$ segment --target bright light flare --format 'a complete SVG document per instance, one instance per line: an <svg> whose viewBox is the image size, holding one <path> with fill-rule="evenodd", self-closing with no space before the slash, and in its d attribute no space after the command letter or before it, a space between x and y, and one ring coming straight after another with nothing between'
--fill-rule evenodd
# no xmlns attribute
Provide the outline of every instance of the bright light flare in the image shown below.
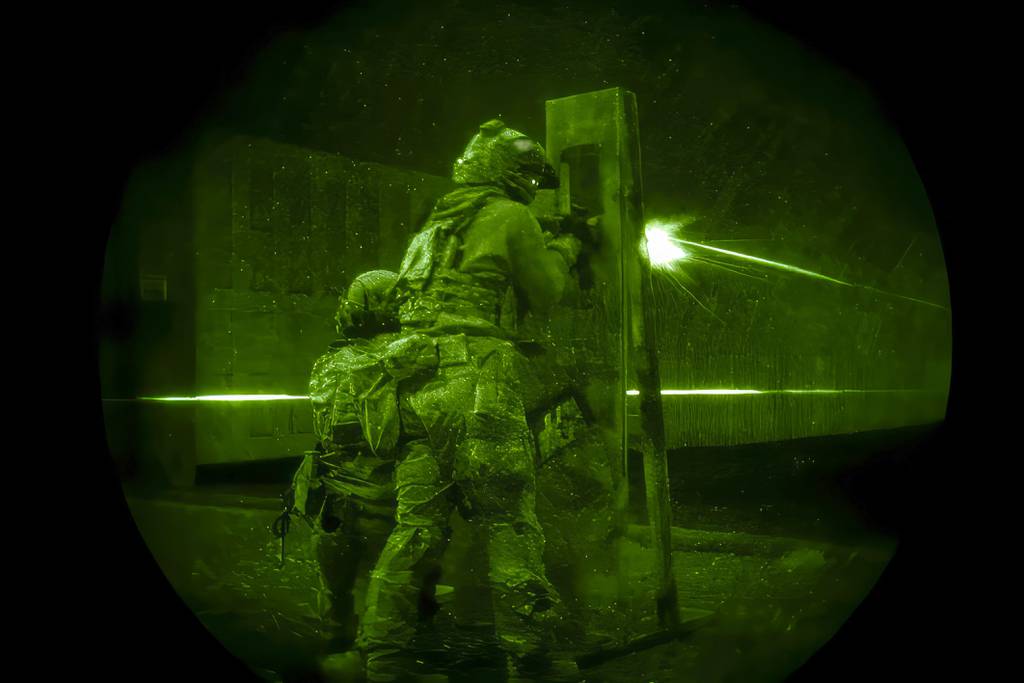
<svg viewBox="0 0 1024 683"><path fill-rule="evenodd" d="M308 400L308 396L280 394L227 394L222 395L178 396L154 397L140 397L139 400L146 401L177 402L239 402L262 401Z"/></svg>
<svg viewBox="0 0 1024 683"><path fill-rule="evenodd" d="M841 286L858 288L943 310L947 310L945 306L926 300L886 291L870 286L847 281L796 266L706 244L682 239L676 233L684 224L663 222L655 219L647 222L641 251L645 254L652 267L664 271L673 271L676 263L687 258L695 262L705 262L725 269L732 270L723 265L701 256L693 256L682 248L686 246L709 251L760 266L811 278Z"/></svg>
<svg viewBox="0 0 1024 683"><path fill-rule="evenodd" d="M752 389L666 389L659 392L664 396L701 395L736 395L759 394L764 392ZM625 391L628 396L639 396L639 390L634 389Z"/></svg>
<svg viewBox="0 0 1024 683"><path fill-rule="evenodd" d="M688 253L681 247L675 231L679 226L654 220L647 223L645 227L645 237L643 246L647 259L653 268L664 270L670 270L678 262L688 257Z"/></svg>
<svg viewBox="0 0 1024 683"><path fill-rule="evenodd" d="M858 394L881 393L919 393L927 390L919 389L772 389L728 388L695 388L693 389L664 389L659 392L663 396L719 396L781 394ZM278 394L227 394L220 395L141 397L133 400L168 402L243 402L297 400L309 400L310 396ZM636 389L628 389L625 394L629 396L638 396L640 392ZM134 399L103 399L107 401L129 401Z"/></svg>
<svg viewBox="0 0 1024 683"><path fill-rule="evenodd" d="M788 394L860 394L883 393L919 393L927 390L917 389L768 389L764 390L752 389L716 389L709 388L705 389L664 389L659 392L663 396L720 396L743 395ZM640 391L634 388L626 391L627 396L638 396Z"/></svg>

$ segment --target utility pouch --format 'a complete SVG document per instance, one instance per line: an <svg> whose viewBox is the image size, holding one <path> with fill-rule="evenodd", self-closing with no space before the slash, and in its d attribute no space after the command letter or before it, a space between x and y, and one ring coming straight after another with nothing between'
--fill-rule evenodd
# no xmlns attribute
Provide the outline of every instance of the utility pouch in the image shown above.
<svg viewBox="0 0 1024 683"><path fill-rule="evenodd" d="M300 465L293 478L292 487L294 494L294 508L307 519L315 519L323 504L323 489L319 471L319 461L320 453L316 451L305 451Z"/></svg>
<svg viewBox="0 0 1024 683"><path fill-rule="evenodd" d="M438 358L440 367L448 367L458 365L463 365L469 362L469 356L467 338L465 334L460 334L456 335L448 335L437 338Z"/></svg>
<svg viewBox="0 0 1024 683"><path fill-rule="evenodd" d="M408 334L391 342L381 351L378 365L370 366L352 374L352 385L357 388L356 403L358 407L358 417L364 436L375 456L393 459L400 435L401 423L399 413L397 385L403 380L434 372L438 364L438 352L432 338L421 334Z"/></svg>
<svg viewBox="0 0 1024 683"><path fill-rule="evenodd" d="M433 373L437 369L439 362L439 354L437 345L433 339L427 335L416 333L410 333L388 344L382 355L382 360L385 370L390 376L399 381L421 375Z"/></svg>

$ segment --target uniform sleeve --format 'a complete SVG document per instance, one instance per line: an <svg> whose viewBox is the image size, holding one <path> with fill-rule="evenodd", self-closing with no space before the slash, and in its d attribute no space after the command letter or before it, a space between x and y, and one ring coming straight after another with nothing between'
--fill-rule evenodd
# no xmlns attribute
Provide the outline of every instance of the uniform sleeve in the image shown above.
<svg viewBox="0 0 1024 683"><path fill-rule="evenodd" d="M569 274L565 258L555 250L546 248L540 225L526 206L514 203L512 219L507 222L506 236L511 274L517 291L524 295L530 309L537 312L547 311L561 299Z"/></svg>

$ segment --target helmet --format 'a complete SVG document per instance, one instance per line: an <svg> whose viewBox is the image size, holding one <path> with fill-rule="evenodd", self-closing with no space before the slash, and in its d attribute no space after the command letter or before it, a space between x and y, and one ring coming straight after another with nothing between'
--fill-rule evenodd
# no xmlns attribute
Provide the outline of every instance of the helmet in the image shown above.
<svg viewBox="0 0 1024 683"><path fill-rule="evenodd" d="M527 176L536 189L552 189L558 186L557 174L547 160L545 151L541 145L524 134L508 127L501 121L496 119L483 123L454 165L452 179L459 184L502 184L509 174L521 174Z"/></svg>
<svg viewBox="0 0 1024 683"><path fill-rule="evenodd" d="M340 301L335 317L338 332L346 336L369 336L395 328L397 324L397 317L390 293L398 278L396 273L386 270L376 270L363 273L356 277Z"/></svg>

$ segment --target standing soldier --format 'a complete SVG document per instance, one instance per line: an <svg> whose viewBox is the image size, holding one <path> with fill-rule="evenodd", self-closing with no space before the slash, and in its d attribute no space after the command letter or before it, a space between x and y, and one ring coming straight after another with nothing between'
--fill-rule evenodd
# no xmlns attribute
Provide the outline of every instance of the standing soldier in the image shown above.
<svg viewBox="0 0 1024 683"><path fill-rule="evenodd" d="M437 370L430 377L405 381L398 389L401 432L395 469L396 523L371 575L359 637L370 682L406 680L414 666L410 645L427 596L439 574L440 562L449 536L448 519L456 504L468 522L480 529L486 539L496 635L513 677L574 678L575 663L556 658L551 651L552 627L561 617L559 598L546 576L543 560L544 536L535 512L537 454L519 388L528 368L510 333L506 296L510 287L530 311L543 312L559 301L582 244L576 237L545 235L528 207L538 189L554 187L558 182L540 144L496 120L483 124L454 166L453 179L460 187L442 197L407 249L393 293L403 334L428 337L436 350Z"/></svg>
<svg viewBox="0 0 1024 683"><path fill-rule="evenodd" d="M353 665L343 653L352 647L357 633L357 621L353 591L360 576L368 574L394 526L394 494L393 483L395 448L399 433L396 386L400 380L431 372L437 367L433 342L422 335L400 335L396 311L387 297L398 276L393 272L379 270L365 273L356 278L341 301L335 318L339 337L314 365L309 386L318 449L307 454L293 480L294 506L311 524L316 557L320 566L319 609L327 656L322 663L326 674L343 673Z"/></svg>

